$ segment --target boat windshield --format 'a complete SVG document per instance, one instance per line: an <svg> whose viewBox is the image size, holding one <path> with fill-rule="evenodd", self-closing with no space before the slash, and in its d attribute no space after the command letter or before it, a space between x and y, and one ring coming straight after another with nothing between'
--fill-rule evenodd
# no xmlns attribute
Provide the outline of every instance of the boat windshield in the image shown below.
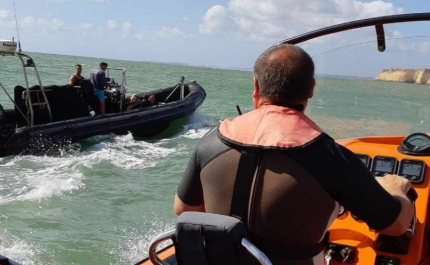
<svg viewBox="0 0 430 265"><path fill-rule="evenodd" d="M384 25L386 50L382 52L378 51L378 45L374 26L357 29L325 36L297 44L308 52L315 62L316 84L315 92L306 113L318 123L323 130L336 139L364 136L383 135L406 135L416 132L430 133L430 36L424 34L428 31L430 22L410 22Z"/></svg>

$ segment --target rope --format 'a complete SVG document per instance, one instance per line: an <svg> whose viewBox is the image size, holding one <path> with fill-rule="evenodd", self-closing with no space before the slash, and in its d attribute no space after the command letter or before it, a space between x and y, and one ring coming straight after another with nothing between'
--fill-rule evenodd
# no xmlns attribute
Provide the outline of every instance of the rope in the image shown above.
<svg viewBox="0 0 430 265"><path fill-rule="evenodd" d="M369 40L371 41L366 41L350 44L343 46L331 49L320 53L312 56L310 57L317 57L322 55L326 53L341 49L345 48L359 45L369 43L375 42L378 40ZM386 40L395 40L402 39L421 38L430 38L430 36L422 35L424 36L413 36L403 37L389 38L384 39Z"/></svg>

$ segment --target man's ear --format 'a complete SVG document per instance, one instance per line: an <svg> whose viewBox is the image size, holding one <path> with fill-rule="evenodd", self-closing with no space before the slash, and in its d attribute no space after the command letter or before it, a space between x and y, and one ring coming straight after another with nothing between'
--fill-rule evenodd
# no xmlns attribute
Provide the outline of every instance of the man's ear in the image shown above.
<svg viewBox="0 0 430 265"><path fill-rule="evenodd" d="M254 90L252 96L254 100L258 100L260 96L260 90L258 81L255 77L253 78Z"/></svg>
<svg viewBox="0 0 430 265"><path fill-rule="evenodd" d="M311 84L311 88L310 89L308 98L312 98L314 94L314 90L316 83L315 78L312 78Z"/></svg>

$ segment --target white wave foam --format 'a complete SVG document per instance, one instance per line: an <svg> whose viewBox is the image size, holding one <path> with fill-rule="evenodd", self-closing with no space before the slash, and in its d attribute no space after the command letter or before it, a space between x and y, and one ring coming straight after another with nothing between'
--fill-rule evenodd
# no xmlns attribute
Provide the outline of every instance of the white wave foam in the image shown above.
<svg viewBox="0 0 430 265"><path fill-rule="evenodd" d="M90 153L83 156L82 159L82 163L86 166L90 168L95 164L103 161L107 161L119 168L126 169L134 168L139 169L153 167L160 163L160 158L163 158L175 152L176 148L169 148L161 147L162 143L151 143L144 141L138 141L133 138L132 133L124 136L116 136L108 142L99 143L93 147L94 151L89 150Z"/></svg>
<svg viewBox="0 0 430 265"><path fill-rule="evenodd" d="M176 137L169 139L168 139L161 140L167 142L173 140L177 140L178 138L199 139L203 137L214 125L214 122L209 118L199 113L194 113L190 118L189 123L183 125L183 130L186 131L182 134Z"/></svg>
<svg viewBox="0 0 430 265"><path fill-rule="evenodd" d="M12 236L7 233L0 233L0 253L5 256L17 262L28 265L36 265L36 264L40 265L45 264L37 261L37 253L41 251L35 248L35 246L17 238Z"/></svg>
<svg viewBox="0 0 430 265"><path fill-rule="evenodd" d="M168 224L156 221L151 222L151 229L144 233L140 232L135 229L131 231L124 231L125 234L127 234L127 238L120 245L118 250L113 250L112 253L117 253L120 264L134 264L139 261L147 257L150 244L151 240L157 235L164 232L168 231L174 228L174 223L168 223ZM172 243L171 241L167 241L159 245L157 251L162 248Z"/></svg>
<svg viewBox="0 0 430 265"><path fill-rule="evenodd" d="M183 126L184 130L188 130L187 131L192 129L196 130L213 125L213 123L211 120L211 119L204 115L199 112L192 114L189 121L189 122Z"/></svg>
<svg viewBox="0 0 430 265"><path fill-rule="evenodd" d="M183 137L191 139L199 139L203 137L210 129L211 128L204 128L200 129L196 129L198 130L192 129L191 129L184 134Z"/></svg>
<svg viewBox="0 0 430 265"><path fill-rule="evenodd" d="M30 201L39 200L62 194L68 192L79 189L80 187L84 186L83 181L84 176L76 167L78 158L66 157L62 158L46 157L24 156L15 158L1 166L2 170L0 174L0 205L14 201Z"/></svg>
<svg viewBox="0 0 430 265"><path fill-rule="evenodd" d="M65 151L60 157L44 156L20 156L0 160L0 205L16 201L33 201L62 195L67 192L78 190L84 186L84 176L80 168L83 166L90 169L103 162L107 162L120 169L142 169L150 167L154 167L163 162L164 158L183 151L188 148L177 138L198 139L204 136L209 130L210 119L200 114L194 114L190 119L190 123L184 125L185 133L177 137L153 142L135 140L131 134L118 136L112 134L92 137L84 141L91 145L79 153L76 148L72 148L72 152Z"/></svg>

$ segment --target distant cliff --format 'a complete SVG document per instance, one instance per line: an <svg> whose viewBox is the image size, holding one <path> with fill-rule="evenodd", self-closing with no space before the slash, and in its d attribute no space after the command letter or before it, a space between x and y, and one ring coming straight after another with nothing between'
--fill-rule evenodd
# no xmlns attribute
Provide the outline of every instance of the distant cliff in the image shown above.
<svg viewBox="0 0 430 265"><path fill-rule="evenodd" d="M411 83L426 84L430 84L430 69L388 69L390 70L384 69L376 76L375 80L383 81L396 82Z"/></svg>

